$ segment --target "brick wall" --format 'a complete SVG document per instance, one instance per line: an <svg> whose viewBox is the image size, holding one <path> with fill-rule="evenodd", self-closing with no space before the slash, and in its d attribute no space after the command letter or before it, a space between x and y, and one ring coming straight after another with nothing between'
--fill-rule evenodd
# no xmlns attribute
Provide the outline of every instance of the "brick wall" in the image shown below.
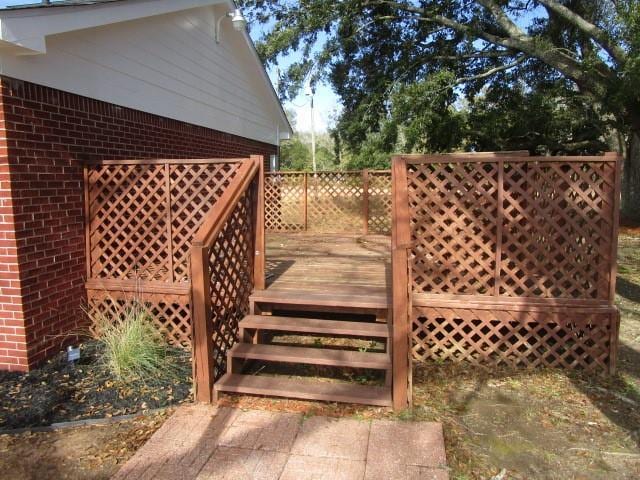
<svg viewBox="0 0 640 480"><path fill-rule="evenodd" d="M28 370L75 339L68 334L78 331L83 322L82 307L84 300L85 264L82 161L112 159L243 157L255 153L267 156L276 152L275 146L130 109L14 79L0 77L0 246L0 369Z"/></svg>

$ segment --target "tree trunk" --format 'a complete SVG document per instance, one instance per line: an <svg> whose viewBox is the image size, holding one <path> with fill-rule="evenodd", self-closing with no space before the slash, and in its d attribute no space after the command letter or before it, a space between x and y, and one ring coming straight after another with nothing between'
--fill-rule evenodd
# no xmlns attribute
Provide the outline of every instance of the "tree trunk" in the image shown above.
<svg viewBox="0 0 640 480"><path fill-rule="evenodd" d="M623 166L622 187L622 216L626 219L640 221L640 129L635 129L630 132Z"/></svg>

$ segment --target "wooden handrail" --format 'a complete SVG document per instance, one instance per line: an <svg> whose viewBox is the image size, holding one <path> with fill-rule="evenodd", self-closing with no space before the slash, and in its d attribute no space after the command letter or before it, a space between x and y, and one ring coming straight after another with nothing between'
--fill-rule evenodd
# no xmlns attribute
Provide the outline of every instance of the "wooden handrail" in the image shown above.
<svg viewBox="0 0 640 480"><path fill-rule="evenodd" d="M215 377L213 334L213 323L211 319L213 304L210 292L210 251L243 196L257 179L254 217L246 219L253 223L254 247L254 262L252 275L254 288L264 288L265 263L264 254L264 216L263 185L263 158L259 156L252 156L241 164L235 176L226 189L205 217L193 240L191 250L191 296L192 312L193 375L196 401L213 402L213 385Z"/></svg>
<svg viewBox="0 0 640 480"><path fill-rule="evenodd" d="M257 159L253 159L242 163L232 181L212 208L206 215L204 220L197 232L192 243L193 246L203 246L210 247L236 206L239 199L248 189L257 172L261 169Z"/></svg>

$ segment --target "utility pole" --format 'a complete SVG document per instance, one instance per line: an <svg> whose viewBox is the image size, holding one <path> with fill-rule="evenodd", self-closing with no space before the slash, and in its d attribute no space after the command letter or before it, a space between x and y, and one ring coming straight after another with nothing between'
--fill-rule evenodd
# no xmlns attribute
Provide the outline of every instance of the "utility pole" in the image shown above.
<svg viewBox="0 0 640 480"><path fill-rule="evenodd" d="M311 111L311 123L310 121L311 129L312 164L314 175L317 171L316 158L316 144L315 137L314 114L314 104L315 86L310 84L310 95L311 99L310 103Z"/></svg>

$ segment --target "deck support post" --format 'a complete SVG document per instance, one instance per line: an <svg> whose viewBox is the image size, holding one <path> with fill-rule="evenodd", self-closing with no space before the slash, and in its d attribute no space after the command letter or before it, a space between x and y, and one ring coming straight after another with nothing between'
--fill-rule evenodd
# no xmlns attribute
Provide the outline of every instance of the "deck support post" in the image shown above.
<svg viewBox="0 0 640 480"><path fill-rule="evenodd" d="M255 199L256 203L254 217L255 244L254 247L254 269L253 276L255 289L262 290L266 288L265 268L266 254L265 240L264 205L264 157L257 155L252 155L249 159L258 165L259 170L255 180Z"/></svg>
<svg viewBox="0 0 640 480"><path fill-rule="evenodd" d="M211 309L209 263L209 250L201 244L193 244L191 256L191 267L193 326L192 331L193 353L193 375L196 401L210 403L214 400L213 396L214 372L213 345L212 346L213 324L209 321L211 314Z"/></svg>
<svg viewBox="0 0 640 480"><path fill-rule="evenodd" d="M408 250L410 242L410 233L407 179L407 163L400 157L393 157L392 162L392 284L393 320L393 347L392 352L393 374L393 404L394 410L400 410L406 408L408 404L409 372L410 367L409 360L409 289Z"/></svg>

